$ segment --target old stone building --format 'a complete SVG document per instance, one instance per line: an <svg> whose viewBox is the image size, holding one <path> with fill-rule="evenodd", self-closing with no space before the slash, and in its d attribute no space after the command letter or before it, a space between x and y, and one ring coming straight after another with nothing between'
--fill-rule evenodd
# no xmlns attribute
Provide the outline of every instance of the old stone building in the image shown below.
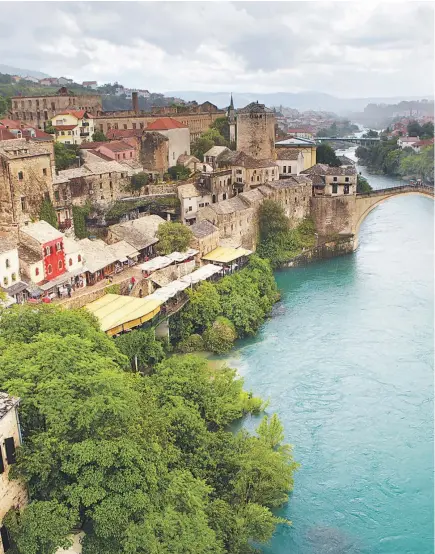
<svg viewBox="0 0 435 554"><path fill-rule="evenodd" d="M102 110L102 103L101 96L95 94L81 95L77 95L62 86L55 95L39 96L18 96L12 97L10 115L12 119L21 120L31 125L41 129L58 113L68 110L84 110L94 115L99 114Z"/></svg>
<svg viewBox="0 0 435 554"><path fill-rule="evenodd" d="M294 150L303 154L304 162L304 170L309 168L316 164L316 151L317 147L315 142L305 139L290 137L290 138L279 141L275 144L277 156L279 156L279 151L281 148L286 149L290 149Z"/></svg>
<svg viewBox="0 0 435 554"><path fill-rule="evenodd" d="M237 110L236 126L237 140L237 150L242 151L255 159L274 159L275 147L275 125L276 121L274 112L262 104L256 102L252 103L241 109Z"/></svg>
<svg viewBox="0 0 435 554"><path fill-rule="evenodd" d="M143 133L140 139L140 149L139 160L146 172L150 174L153 178L157 177L162 178L165 173L167 173L169 165L169 138L159 132L156 131Z"/></svg>
<svg viewBox="0 0 435 554"><path fill-rule="evenodd" d="M355 195L357 184L357 172L355 166L333 167L326 164L317 164L301 173L310 177L313 182L313 196L332 196Z"/></svg>
<svg viewBox="0 0 435 554"><path fill-rule="evenodd" d="M27 504L28 498L25 485L20 481L9 477L11 468L16 462L16 449L20 447L21 443L21 433L18 415L18 408L20 399L9 396L6 392L1 392L0 395L0 532L1 536L0 553L2 554L8 551L11 545L8 531L3 522L4 518L10 509L19 511Z"/></svg>
<svg viewBox="0 0 435 554"><path fill-rule="evenodd" d="M191 248L198 250L198 254L194 257L197 263L201 263L201 258L219 246L220 238L219 229L210 222L206 220L202 220L202 221L195 223L190 227L193 237L190 243Z"/></svg>
<svg viewBox="0 0 435 554"><path fill-rule="evenodd" d="M231 168L232 174L232 180L234 188L238 192L250 190L268 182L279 179L279 168L275 161L271 159L255 159L244 152L234 151L227 150L218 155L215 163L222 168Z"/></svg>
<svg viewBox="0 0 435 554"><path fill-rule="evenodd" d="M279 168L279 178L282 179L287 177L291 175L299 175L304 169L304 156L302 152L298 149L286 148L280 148L276 150L277 157L276 162Z"/></svg>
<svg viewBox="0 0 435 554"><path fill-rule="evenodd" d="M53 200L53 187L52 174L54 170L54 159L53 144L49 142L35 142L24 139L13 139L0 142L0 226L23 224L38 217L42 201L46 198Z"/></svg>
<svg viewBox="0 0 435 554"><path fill-rule="evenodd" d="M202 172L198 180L199 185L209 191L211 195L211 202L214 203L228 199L234 195L233 180L233 171L230 167L226 169L220 169L210 172Z"/></svg>
<svg viewBox="0 0 435 554"><path fill-rule="evenodd" d="M207 206L212 202L212 196L210 191L203 187L193 183L187 183L177 187L177 193L180 201L181 221L185 224L190 225L196 222L197 213L200 208Z"/></svg>

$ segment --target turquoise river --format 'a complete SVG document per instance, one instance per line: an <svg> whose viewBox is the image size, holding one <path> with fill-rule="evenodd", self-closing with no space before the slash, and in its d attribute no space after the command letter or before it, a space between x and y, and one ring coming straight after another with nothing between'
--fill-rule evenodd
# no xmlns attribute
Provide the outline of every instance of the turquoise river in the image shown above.
<svg viewBox="0 0 435 554"><path fill-rule="evenodd" d="M283 298L257 336L240 344L225 361L244 377L246 387L271 402L267 413L277 412L285 427L287 441L294 446L294 457L302 465L295 475L295 485L288 504L277 512L292 521L292 527L280 526L270 544L262 550L266 554L428 554L434 553L433 530L433 217L434 201L417 195L390 199L371 212L361 227L359 248L354 254L300 268L280 271L275 275ZM369 176L372 187L380 188L397 184L387 178ZM257 426L254 418L245 423L250 427Z"/></svg>

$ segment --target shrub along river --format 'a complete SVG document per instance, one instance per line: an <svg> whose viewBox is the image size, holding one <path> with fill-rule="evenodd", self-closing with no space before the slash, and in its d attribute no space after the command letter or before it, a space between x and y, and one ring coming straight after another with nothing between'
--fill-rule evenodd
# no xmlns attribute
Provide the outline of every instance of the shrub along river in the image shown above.
<svg viewBox="0 0 435 554"><path fill-rule="evenodd" d="M257 336L239 343L226 361L244 377L246 387L271 402L267 412L277 412L285 427L287 441L294 445L294 457L302 465L295 475L295 487L288 504L277 513L293 521L292 527L280 526L269 546L263 549L266 554L433 554L433 200L415 195L392 198L372 211L361 226L359 249L353 254L300 268L278 271L276 277L283 298ZM377 189L397 184L387 177L368 176L372 186ZM245 425L256 426L258 422L252 419Z"/></svg>

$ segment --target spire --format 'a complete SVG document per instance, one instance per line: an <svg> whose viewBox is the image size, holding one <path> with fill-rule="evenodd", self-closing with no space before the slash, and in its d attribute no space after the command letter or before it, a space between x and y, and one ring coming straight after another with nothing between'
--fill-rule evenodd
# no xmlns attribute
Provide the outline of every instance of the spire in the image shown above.
<svg viewBox="0 0 435 554"><path fill-rule="evenodd" d="M232 92L231 94L230 109L234 109L234 105L233 101Z"/></svg>

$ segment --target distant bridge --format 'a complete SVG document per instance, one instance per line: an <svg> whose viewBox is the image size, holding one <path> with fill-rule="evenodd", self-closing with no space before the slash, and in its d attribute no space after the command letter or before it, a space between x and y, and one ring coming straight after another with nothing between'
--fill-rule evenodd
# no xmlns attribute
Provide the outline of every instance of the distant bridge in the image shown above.
<svg viewBox="0 0 435 554"><path fill-rule="evenodd" d="M326 142L330 142L334 141L341 142L346 142L355 144L360 145L372 145L376 144L380 141L379 137L370 138L346 137L316 137L315 141L319 143Z"/></svg>
<svg viewBox="0 0 435 554"><path fill-rule="evenodd" d="M361 224L369 213L377 206L386 200L395 196L403 195L416 194L432 198L434 198L434 187L432 186L419 184L413 185L407 184L389 188L374 190L367 193L360 193L356 195L355 210L354 210L352 226L352 233L355 237L355 249L357 245L359 228Z"/></svg>

